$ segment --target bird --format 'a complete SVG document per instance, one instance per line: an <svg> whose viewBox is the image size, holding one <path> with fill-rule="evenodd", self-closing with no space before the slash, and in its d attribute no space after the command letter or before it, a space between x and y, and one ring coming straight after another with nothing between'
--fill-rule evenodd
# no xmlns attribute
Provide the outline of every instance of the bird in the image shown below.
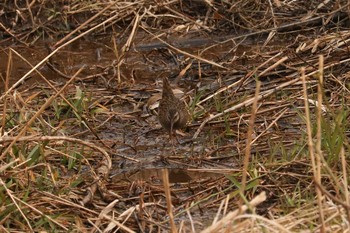
<svg viewBox="0 0 350 233"><path fill-rule="evenodd" d="M178 141L176 134L176 129L180 129L185 127L190 119L190 115L186 105L184 102L175 96L167 77L163 77L162 97L159 103L158 114L158 119L163 128L168 131L170 141L174 147L173 138L173 134L175 133L176 140Z"/></svg>

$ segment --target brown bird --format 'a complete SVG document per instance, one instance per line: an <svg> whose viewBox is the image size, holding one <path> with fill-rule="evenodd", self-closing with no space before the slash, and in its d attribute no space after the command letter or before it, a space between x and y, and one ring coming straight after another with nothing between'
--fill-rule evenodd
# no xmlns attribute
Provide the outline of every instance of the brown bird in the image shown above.
<svg viewBox="0 0 350 233"><path fill-rule="evenodd" d="M162 98L160 101L158 111L158 117L159 121L163 128L169 132L169 137L173 145L173 140L172 135L174 132L177 140L176 133L176 129L180 129L185 127L190 118L190 115L184 102L176 97L175 96L172 90L168 80L165 76L163 82Z"/></svg>

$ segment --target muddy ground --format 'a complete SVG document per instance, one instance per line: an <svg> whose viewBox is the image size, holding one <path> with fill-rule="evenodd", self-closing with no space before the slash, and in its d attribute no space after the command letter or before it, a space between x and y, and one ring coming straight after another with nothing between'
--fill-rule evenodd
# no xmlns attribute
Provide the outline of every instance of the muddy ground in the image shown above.
<svg viewBox="0 0 350 233"><path fill-rule="evenodd" d="M179 232L192 232L204 230L226 215L265 191L267 198L249 212L283 225L283 230L323 229L326 225L313 218L310 228L302 224L290 225L310 203L317 204L314 165L308 144L306 108L311 110L312 133L315 144L318 118L322 123L322 152L324 156L321 179L324 188L323 197L332 199L333 195L340 200L342 208L346 208L345 191L339 187L343 167L348 167L349 141L349 70L348 61L349 21L346 1L314 2L305 6L302 1L264 3L256 1L235 1L231 3L215 1L176 1L153 4L146 1L90 4L65 1L38 4L35 0L31 5L20 0L17 4L1 4L4 10L0 14L3 31L0 35L0 53L1 91L0 108L2 116L1 135L1 208L0 221L3 229L10 232L17 230L97 231L156 232L174 231L173 220ZM160 127L157 117L157 110L164 76L169 78L177 96L185 101L192 118L186 128L177 133L179 141L173 146L166 131ZM237 228L226 227L223 231L235 232L244 229L250 232L260 232L266 229L247 217L248 223L240 218L234 219ZM302 76L304 68L309 107L305 107ZM318 92L323 95L322 116L318 114ZM165 188L164 168L168 168L170 188ZM318 89L321 76L324 80L321 93ZM239 193L244 182L244 199ZM261 82L261 89L256 93L257 81ZM171 202L174 218L168 213ZM337 230L344 230L347 226L339 224ZM281 228L272 228L268 232L279 232ZM340 218L348 216L341 210ZM290 223L282 217L291 216ZM334 213L325 211L326 218Z"/></svg>

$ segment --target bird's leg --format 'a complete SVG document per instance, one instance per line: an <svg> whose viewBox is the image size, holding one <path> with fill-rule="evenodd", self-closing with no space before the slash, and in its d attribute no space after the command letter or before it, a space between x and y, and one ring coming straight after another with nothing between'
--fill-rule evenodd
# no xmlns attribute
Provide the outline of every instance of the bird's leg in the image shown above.
<svg viewBox="0 0 350 233"><path fill-rule="evenodd" d="M179 140L177 135L176 130L174 132L176 140L179 145L181 144Z"/></svg>
<svg viewBox="0 0 350 233"><path fill-rule="evenodd" d="M172 149L174 156L176 154L175 149L173 137L172 135L173 133L171 130L169 133L169 137L172 145Z"/></svg>
<svg viewBox="0 0 350 233"><path fill-rule="evenodd" d="M173 135L172 135L174 131L173 127L174 123L174 119L172 118L171 117L170 123L170 127L169 136L171 141L173 153L174 155L176 154L175 151L174 143L173 139Z"/></svg>
<svg viewBox="0 0 350 233"><path fill-rule="evenodd" d="M177 130L173 128L174 121L171 121L170 133L169 131L169 133L172 146L172 150L174 155L176 155L175 146L173 137L175 136L175 138L179 145L180 143L177 137L176 131Z"/></svg>

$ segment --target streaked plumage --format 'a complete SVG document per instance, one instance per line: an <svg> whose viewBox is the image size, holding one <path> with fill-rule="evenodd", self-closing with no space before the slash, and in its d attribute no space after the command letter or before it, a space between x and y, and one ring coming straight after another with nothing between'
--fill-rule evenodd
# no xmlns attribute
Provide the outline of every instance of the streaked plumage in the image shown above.
<svg viewBox="0 0 350 233"><path fill-rule="evenodd" d="M163 79L163 83L162 98L159 105L158 112L158 117L159 121L163 128L167 130L169 134L170 139L172 142L172 135L176 129L180 129L185 127L190 118L190 115L184 102L176 97L175 96L172 90L168 80L165 76Z"/></svg>

